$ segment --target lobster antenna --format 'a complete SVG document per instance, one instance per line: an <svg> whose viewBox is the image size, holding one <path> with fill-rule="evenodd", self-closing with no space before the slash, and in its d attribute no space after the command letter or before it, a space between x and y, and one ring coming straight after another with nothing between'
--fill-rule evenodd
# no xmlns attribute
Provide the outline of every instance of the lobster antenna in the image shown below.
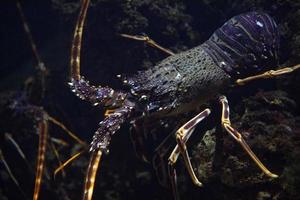
<svg viewBox="0 0 300 200"><path fill-rule="evenodd" d="M102 155L102 151L101 150L97 150L93 152L92 152L87 171L84 187L84 191L82 200L91 200L92 198L94 187L94 185L98 168L100 163L100 160Z"/></svg>
<svg viewBox="0 0 300 200"><path fill-rule="evenodd" d="M70 67L71 73L70 71L71 79L74 80L79 81L81 77L80 76L80 58L83 28L86 17L87 9L89 5L90 1L91 0L82 0L81 3L81 7L79 15L77 20L73 38L71 52ZM92 152L85 180L83 198L83 200L91 200L92 198L94 187L95 180L98 167L100 163L101 155L102 157L102 153L101 149L96 151Z"/></svg>
<svg viewBox="0 0 300 200"><path fill-rule="evenodd" d="M82 0L81 5L80 13L77 20L72 43L71 54L70 64L71 70L71 78L78 80L80 79L80 56L82 39L83 29L84 24L86 16L88 5L89 7L90 0Z"/></svg>
<svg viewBox="0 0 300 200"><path fill-rule="evenodd" d="M43 118L39 123L38 125L39 141L38 155L37 159L35 185L34 189L33 200L38 200L39 193L40 189L43 171L44 170L46 146L48 134L48 123L44 115Z"/></svg>
<svg viewBox="0 0 300 200"><path fill-rule="evenodd" d="M18 10L22 21L24 30L30 42L31 48L35 58L38 64L38 66L44 65L43 64L43 63L40 56L39 57L39 53L38 53L36 45L34 41L30 30L27 22L26 18L22 9L22 7L19 1L18 0L16 4L18 9Z"/></svg>

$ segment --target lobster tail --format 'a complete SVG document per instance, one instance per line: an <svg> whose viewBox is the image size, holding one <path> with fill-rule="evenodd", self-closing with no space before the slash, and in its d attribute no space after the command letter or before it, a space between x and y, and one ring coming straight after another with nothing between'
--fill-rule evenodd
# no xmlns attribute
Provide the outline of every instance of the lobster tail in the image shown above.
<svg viewBox="0 0 300 200"><path fill-rule="evenodd" d="M207 52L212 57L216 64L232 77L236 79L238 78L242 78L256 74L262 71L266 71L273 67L278 65L279 37L279 32L275 21L268 14L260 12L251 12L239 15L232 18L221 27L215 31L213 35L202 45Z"/></svg>

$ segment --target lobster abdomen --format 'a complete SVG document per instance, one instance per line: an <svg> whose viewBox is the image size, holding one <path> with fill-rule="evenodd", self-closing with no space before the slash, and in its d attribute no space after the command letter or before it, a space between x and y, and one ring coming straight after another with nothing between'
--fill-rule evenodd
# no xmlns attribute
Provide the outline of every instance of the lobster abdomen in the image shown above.
<svg viewBox="0 0 300 200"><path fill-rule="evenodd" d="M234 17L227 21L223 26L216 30L212 36L202 45L219 67L220 67L234 79L247 77L258 73L262 71L266 71L278 65L279 37L279 32L275 22L268 14L260 12L249 12Z"/></svg>

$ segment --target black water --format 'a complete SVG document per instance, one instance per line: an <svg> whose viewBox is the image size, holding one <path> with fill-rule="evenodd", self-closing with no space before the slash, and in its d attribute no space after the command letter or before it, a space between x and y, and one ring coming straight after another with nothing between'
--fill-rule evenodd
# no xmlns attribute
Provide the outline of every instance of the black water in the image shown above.
<svg viewBox="0 0 300 200"><path fill-rule="evenodd" d="M78 1L47 0L43 1L20 1L39 54L47 69L47 73L43 73L36 69L37 63L32 51L29 40L22 26L22 22L14 1L0 1L0 62L0 148L3 155L0 167L0 199L19 199L32 198L38 145L37 126L39 113L33 113L31 108L42 107L43 111L61 122L88 144L103 117L104 109L100 107L94 107L76 97L68 88L70 51L73 32L77 17L79 5ZM209 155L199 143L206 129L214 127L219 121L220 106L212 102L213 115L205 121L201 127L197 129L188 146L194 167L200 169L199 178L205 185L201 189L193 185L181 159L177 165L178 183L181 199L299 199L300 165L299 154L300 119L299 114L299 72L276 79L255 82L243 87L230 89L227 94L231 108L233 125L250 136L246 140L268 168L280 175L279 179L271 181L266 177L261 175L259 170L236 143L225 132L216 134L220 139L215 150L215 154ZM282 66L300 63L300 5L299 1L254 1L218 0L200 1L191 0L183 1L176 0L138 1L95 1L89 7L82 48L82 73L94 84L108 85L117 89L124 89L122 83L116 78L117 74L133 74L139 70L147 69L167 56L165 54L142 43L121 38L118 33L139 34L146 34L163 46L178 52L197 46L209 38L213 31L234 15L253 10L265 11L273 17L278 24L281 37L281 45L279 62ZM143 162L136 157L129 135L130 124L125 124L113 138L110 148L110 154L104 157L99 170L95 186L94 199L172 199L171 189L161 186L158 182L151 164ZM51 138L57 138L65 141L70 145L64 146L48 138L48 143L45 163L46 169L42 181L40 199L81 199L85 172L88 164L89 154L85 153L70 166L65 169L65 178L60 173L53 179L53 173L59 164L53 152L51 145L55 146L62 162L78 151L80 146L60 129L49 122L49 134ZM145 142L145 149L150 161L160 141L178 125L177 121L190 119L195 113L189 113L169 121L172 127L164 129L157 125L152 126L153 132ZM16 147L5 135L10 134L26 156L26 161L21 157ZM5 161L20 185L14 183L5 166ZM27 110L11 107L16 102L26 106ZM169 145L174 146L174 138ZM213 167L208 164L213 159ZM165 154L166 161L169 154Z"/></svg>

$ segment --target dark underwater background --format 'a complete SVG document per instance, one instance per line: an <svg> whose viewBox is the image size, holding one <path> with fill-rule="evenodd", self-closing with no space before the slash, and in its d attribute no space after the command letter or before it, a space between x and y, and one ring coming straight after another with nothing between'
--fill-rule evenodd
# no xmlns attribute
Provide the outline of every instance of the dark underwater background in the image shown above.
<svg viewBox="0 0 300 200"><path fill-rule="evenodd" d="M76 97L68 88L71 41L80 5L79 1L64 0L20 1L41 58L45 65L46 71L37 70L37 62L32 52L28 38L24 31L15 1L1 0L0 5L0 145L1 152L0 173L0 199L31 199L33 191L38 144L37 125L37 114L11 105L20 102L24 105L40 107L40 112L44 112L61 122L88 144L103 117L104 111L102 107L94 107ZM273 172L280 175L278 179L272 180L263 175L238 144L226 133L218 129L220 106L216 103L211 101L212 115L197 128L188 145L192 162L199 180L205 184L203 188L194 187L181 158L177 164L178 184L181 199L246 200L273 200L300 199L300 83L300 69L297 72L270 80L260 80L241 87L232 88L226 92L231 110L231 119L234 126L243 133L246 140L263 163ZM280 66L290 66L300 63L300 0L258 0L254 1L220 0L93 0L89 9L84 32L82 50L82 74L94 84L108 85L117 89L123 89L122 82L115 77L119 74L134 74L136 71L149 68L167 56L163 53L140 42L121 38L119 33L136 34L146 34L163 46L175 52L183 51L203 43L216 29L233 16L248 11L264 11L274 18L278 25L281 37ZM167 187L159 184L151 162L152 158L157 155L157 148L163 139L182 123L195 115L196 111L176 118L168 119L168 127L163 127L159 121L153 123L144 137L145 150L149 163L144 162L137 158L129 135L130 123L125 124L113 137L109 155L104 156L96 179L94 199L172 199L172 191ZM79 151L81 147L56 126L49 122L49 134L45 165L46 169L42 181L40 199L81 199L85 173L90 155L86 152L76 160L54 179L53 173L59 164L52 147L57 150L61 161L67 160L70 156ZM27 157L26 161L21 157L12 141L7 138L8 133L19 146ZM19 188L13 181L6 168L4 163L8 164L19 184ZM168 139L167 146L175 146L175 138ZM163 156L165 168L170 151ZM68 145L57 142L50 142L56 139L64 140ZM164 173L163 167L157 172Z"/></svg>

